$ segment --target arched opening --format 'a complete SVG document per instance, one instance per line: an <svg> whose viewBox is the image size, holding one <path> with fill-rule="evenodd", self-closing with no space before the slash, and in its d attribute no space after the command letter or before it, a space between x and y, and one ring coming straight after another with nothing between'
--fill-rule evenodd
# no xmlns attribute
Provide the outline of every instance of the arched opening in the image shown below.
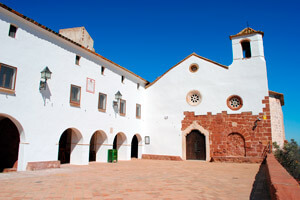
<svg viewBox="0 0 300 200"><path fill-rule="evenodd" d="M246 156L245 146L245 142L244 138L241 134L237 133L232 133L227 136L227 155L230 156L237 156L242 157Z"/></svg>
<svg viewBox="0 0 300 200"><path fill-rule="evenodd" d="M193 160L206 160L206 148L205 137L200 131L196 130L192 130L186 137L186 159Z"/></svg>
<svg viewBox="0 0 300 200"><path fill-rule="evenodd" d="M135 134L132 139L131 144L131 158L141 158L142 152L142 139L140 135L139 134Z"/></svg>
<svg viewBox="0 0 300 200"><path fill-rule="evenodd" d="M131 146L131 158L138 158L138 140L136 135L134 135L132 139Z"/></svg>
<svg viewBox="0 0 300 200"><path fill-rule="evenodd" d="M60 160L61 164L70 163L72 163L72 159L74 150L75 150L76 146L82 138L81 134L76 130L72 128L68 128L70 129L65 130L61 136L59 142L59 147L58 160Z"/></svg>
<svg viewBox="0 0 300 200"><path fill-rule="evenodd" d="M106 134L102 131L96 131L91 138L90 142L89 159L90 162L94 161L103 160L103 159L99 158L104 155L99 155L101 150L101 148L104 143L107 139L107 138Z"/></svg>
<svg viewBox="0 0 300 200"><path fill-rule="evenodd" d="M127 139L125 134L120 132L120 133L117 134L114 139L113 144L113 149L116 149L118 152L118 159L121 160L127 160L127 149L125 143L126 145Z"/></svg>
<svg viewBox="0 0 300 200"><path fill-rule="evenodd" d="M12 168L15 172L17 169L17 165L19 150L20 139L20 135L18 129L14 123L8 118L4 117L1 117L0 120L0 168L0 172L4 172L2 171L7 168Z"/></svg>
<svg viewBox="0 0 300 200"><path fill-rule="evenodd" d="M241 42L243 54L243 58L250 58L251 56L251 50L250 41L246 40L247 41L243 41Z"/></svg>

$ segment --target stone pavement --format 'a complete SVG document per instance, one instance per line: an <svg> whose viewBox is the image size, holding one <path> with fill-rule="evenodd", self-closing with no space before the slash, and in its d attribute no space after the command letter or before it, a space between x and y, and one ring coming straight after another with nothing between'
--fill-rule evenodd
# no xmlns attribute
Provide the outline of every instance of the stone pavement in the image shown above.
<svg viewBox="0 0 300 200"><path fill-rule="evenodd" d="M6 173L0 174L0 199L102 199L166 199L222 199L238 200L249 199L255 178L260 166L259 164L223 163L211 163L199 161L180 161L132 160L130 161L121 161L117 163L92 163L88 166L62 165L61 168L36 171Z"/></svg>

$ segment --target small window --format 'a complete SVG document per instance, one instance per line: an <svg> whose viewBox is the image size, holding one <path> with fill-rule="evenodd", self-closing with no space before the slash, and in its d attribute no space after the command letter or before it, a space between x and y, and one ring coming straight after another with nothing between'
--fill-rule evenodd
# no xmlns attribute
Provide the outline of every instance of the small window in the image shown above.
<svg viewBox="0 0 300 200"><path fill-rule="evenodd" d="M98 110L102 112L106 112L106 107L107 95L102 93L99 93L99 97Z"/></svg>
<svg viewBox="0 0 300 200"><path fill-rule="evenodd" d="M120 114L121 116L125 116L126 114L126 100L121 99L120 102Z"/></svg>
<svg viewBox="0 0 300 200"><path fill-rule="evenodd" d="M187 103L192 106L196 106L200 104L202 100L202 97L199 91L195 90L190 91L187 95L186 98Z"/></svg>
<svg viewBox="0 0 300 200"><path fill-rule="evenodd" d="M103 66L101 66L101 75L104 75L105 67Z"/></svg>
<svg viewBox="0 0 300 200"><path fill-rule="evenodd" d="M140 85L141 84L137 83L137 89L139 89Z"/></svg>
<svg viewBox="0 0 300 200"><path fill-rule="evenodd" d="M121 83L124 83L125 77L123 76L121 76Z"/></svg>
<svg viewBox="0 0 300 200"><path fill-rule="evenodd" d="M140 104L136 104L136 118L140 119L141 117L141 105Z"/></svg>
<svg viewBox="0 0 300 200"><path fill-rule="evenodd" d="M11 24L10 27L9 31L9 35L10 37L15 38L16 37L17 27Z"/></svg>
<svg viewBox="0 0 300 200"><path fill-rule="evenodd" d="M70 105L74 106L78 106L78 107L80 106L81 94L81 87L73 85L71 85L70 100Z"/></svg>
<svg viewBox="0 0 300 200"><path fill-rule="evenodd" d="M197 64L192 64L192 66L191 64L189 68L190 72L194 73L198 71L199 67Z"/></svg>
<svg viewBox="0 0 300 200"><path fill-rule="evenodd" d="M80 59L81 57L77 55L76 56L75 64L78 65L80 64Z"/></svg>
<svg viewBox="0 0 300 200"><path fill-rule="evenodd" d="M251 51L250 42L248 41L243 41L241 42L243 53L243 58L250 58L251 56Z"/></svg>
<svg viewBox="0 0 300 200"><path fill-rule="evenodd" d="M18 68L13 67L0 63L0 90L5 90L5 92L14 92L15 88L16 75L17 69Z"/></svg>
<svg viewBox="0 0 300 200"><path fill-rule="evenodd" d="M239 110L243 105L243 103L242 98L236 95L234 95L230 96L227 100L227 106L232 110Z"/></svg>

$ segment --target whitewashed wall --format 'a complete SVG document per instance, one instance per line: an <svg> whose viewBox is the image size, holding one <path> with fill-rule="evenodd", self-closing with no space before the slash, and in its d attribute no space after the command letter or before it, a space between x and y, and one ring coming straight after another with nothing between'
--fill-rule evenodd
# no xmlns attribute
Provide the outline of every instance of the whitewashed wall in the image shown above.
<svg viewBox="0 0 300 200"><path fill-rule="evenodd" d="M122 133L126 136L125 141L120 150L119 158L123 160L130 160L130 144L134 134L139 134L138 139L150 136L151 145L143 145L145 142L139 142L139 158L142 153L151 154L182 156L182 139L181 122L184 118L183 111L194 111L196 115L204 115L211 111L213 115L226 110L229 114L250 111L254 114L262 112L263 105L262 100L268 93L266 66L264 57L262 36L259 34L237 37L232 40L233 52L233 63L226 69L193 55L171 70L151 86L145 89L143 80L129 73L69 42L1 8L0 10L0 62L17 67L16 91L15 95L0 93L0 116L8 116L17 126L21 135L18 170L25 170L27 162L58 160L58 143L61 135L66 129L71 128L77 133L79 144L75 146L71 158L71 164L88 164L89 148L90 140L94 132L98 131L107 136L97 155L97 161L107 161L107 149L112 148L114 138L118 133ZM121 91L126 102L126 116L122 117L114 112L112 105L116 91ZM81 87L81 108L69 106L71 83ZM47 65L52 72L52 78L48 81L47 90L39 91L40 73ZM226 99L232 95L239 95L243 100L243 107L237 111L230 110L227 106ZM190 106L186 101L186 94L192 90L199 90L203 101L197 106ZM243 59L240 41L246 38L250 40L252 55L251 59ZM107 108L106 113L98 112L98 92L107 94ZM86 92L86 77L96 80L95 94ZM9 27L11 23L18 27L16 38L12 38L8 36ZM136 103L142 104L142 119L136 119ZM199 64L199 70L195 73L190 73L189 66L194 63ZM81 55L80 65L75 65L75 55ZM101 76L101 65L106 67L105 74ZM121 75L125 76L125 82L121 84ZM141 83L141 87L137 90L137 83Z"/></svg>
<svg viewBox="0 0 300 200"><path fill-rule="evenodd" d="M228 114L250 111L254 114L261 113L264 106L261 101L268 95L268 89L266 69L266 64L263 54L262 37L258 34L235 38L231 41L233 42L234 62L226 69L193 55L172 69L154 84L146 89L146 120L145 135L151 136L151 144L145 146L145 154L152 154L182 156L182 139L181 122L184 117L184 111L193 111L197 115L206 115L208 111L213 114L220 113L226 110ZM243 106L239 111L234 111L228 108L227 103L227 98L232 95L239 95L243 100ZM200 91L202 98L202 102L197 106L191 106L186 101L187 93L192 90L196 90ZM249 59L242 59L242 50L239 42L245 38L251 39L252 57ZM199 70L194 73L190 72L189 68L192 63L199 64Z"/></svg>
<svg viewBox="0 0 300 200"><path fill-rule="evenodd" d="M7 115L15 119L23 128L21 139L18 170L25 170L27 162L58 160L58 143L61 135L67 128L76 128L82 137L74 152L73 164L88 164L90 139L95 131L102 130L107 136L107 143L105 148L112 148L113 139L118 132L123 132L127 138L124 148L128 149L122 159L126 160L130 159L130 144L133 136L138 133L143 137L142 126L143 119L136 119L136 102L144 107L144 81L73 44L14 15L0 7L0 62L17 67L17 74L15 95L0 93L0 115ZM122 117L114 112L112 104L118 89L126 101L126 116ZM69 105L71 83L81 87L81 103L80 108ZM52 78L48 81L47 90L39 91L40 73L47 65L52 72ZM98 92L107 93L107 106L106 113L98 112ZM96 80L95 94L86 92L86 77ZM11 23L18 27L16 38L12 38L8 36L9 27ZM74 64L76 54L81 55L80 66ZM106 161L107 151L102 151L104 159L96 158L102 161ZM105 73L101 76L101 65L106 67ZM125 75L125 81L121 84L121 75ZM141 83L141 87L137 90L137 83Z"/></svg>

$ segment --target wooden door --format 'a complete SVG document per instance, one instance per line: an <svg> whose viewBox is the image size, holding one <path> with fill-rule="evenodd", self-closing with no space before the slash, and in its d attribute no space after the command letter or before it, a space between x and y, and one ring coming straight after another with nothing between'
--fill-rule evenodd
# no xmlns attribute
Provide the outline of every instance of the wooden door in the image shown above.
<svg viewBox="0 0 300 200"><path fill-rule="evenodd" d="M198 131L197 130L193 130L191 133L186 136L186 159L197 160L206 160L206 149L205 140L205 136Z"/></svg>

